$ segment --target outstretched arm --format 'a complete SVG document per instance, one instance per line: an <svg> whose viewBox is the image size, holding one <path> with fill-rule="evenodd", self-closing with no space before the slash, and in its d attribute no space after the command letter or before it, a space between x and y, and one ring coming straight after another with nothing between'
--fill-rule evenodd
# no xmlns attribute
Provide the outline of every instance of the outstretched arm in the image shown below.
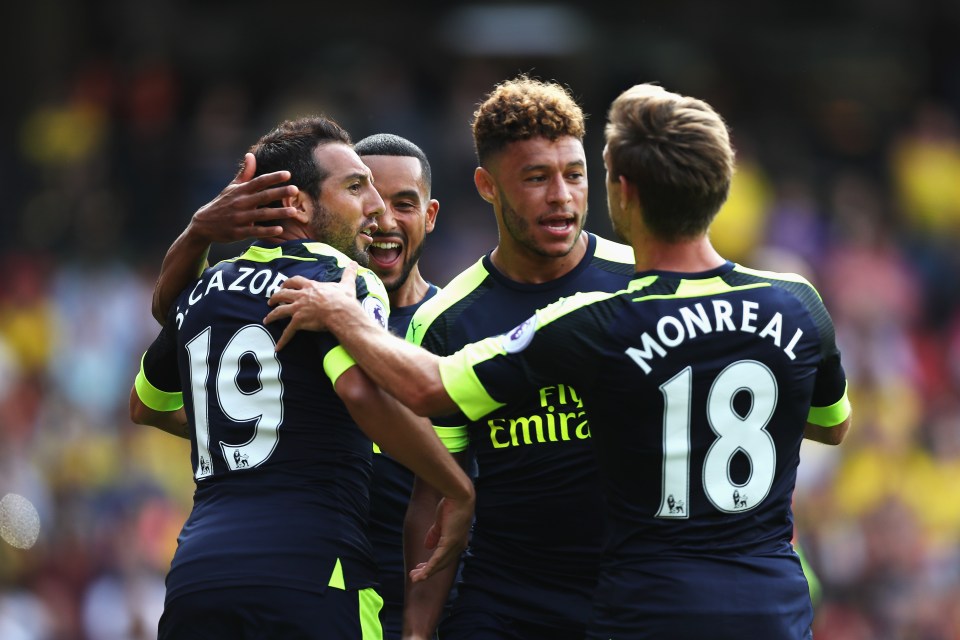
<svg viewBox="0 0 960 640"><path fill-rule="evenodd" d="M266 207L271 203L298 192L294 185L274 186L291 179L288 170L265 174L255 178L256 162L254 155L247 152L243 165L233 181L224 188L219 195L194 213L189 224L166 252L153 296L152 309L154 317L162 323L178 295L204 268L211 243L217 242L232 242L245 239L276 236L283 231L278 225L262 226L258 223L296 217L298 213L294 207Z"/></svg>
<svg viewBox="0 0 960 640"><path fill-rule="evenodd" d="M353 366L340 375L334 387L363 432L394 458L436 489L444 498L435 512L436 517L423 544L434 551L429 557L409 575L412 581L424 580L451 563L455 564L466 545L472 522L475 496L472 482L439 439L429 421L416 416L394 398L376 385L360 368Z"/></svg>
<svg viewBox="0 0 960 640"><path fill-rule="evenodd" d="M277 344L278 351L289 341L298 330L331 331L363 370L380 386L421 416L448 415L459 410L445 389L440 374L439 357L390 333L370 317L357 302L355 290L356 264L346 268L339 283L319 282L298 276L289 279L270 297L269 304L275 308L263 319L265 324L285 318L291 319Z"/></svg>

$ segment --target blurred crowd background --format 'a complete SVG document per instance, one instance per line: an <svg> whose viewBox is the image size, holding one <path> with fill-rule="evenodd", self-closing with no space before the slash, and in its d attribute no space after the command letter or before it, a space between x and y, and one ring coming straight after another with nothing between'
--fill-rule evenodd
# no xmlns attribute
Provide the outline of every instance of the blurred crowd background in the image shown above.
<svg viewBox="0 0 960 640"><path fill-rule="evenodd" d="M25 550L0 541L0 640L142 640L154 637L163 597L163 579L191 501L192 482L186 442L128 421L127 400L140 356L158 329L148 310L162 255L195 210L227 185L248 145L285 117L323 112L359 137L386 130L417 141L431 158L440 213L421 265L428 278L440 285L496 244L493 214L472 187L471 112L495 83L522 72L567 84L589 114L586 144L592 185L589 229L612 238L605 210L601 148L606 107L621 90L646 80L709 101L731 125L740 163L730 199L711 234L720 252L749 266L801 272L817 285L834 317L855 408L854 429L838 449L805 442L795 501L797 536L821 582L815 630L817 640L947 640L960 638L960 7L956 0L839 0L738 7L714 0L643 3L389 3L206 2L129 0L39 0L8 4L1 10L4 96L0 103L0 191L4 199L0 244L0 493L26 496L39 510L42 531L35 546ZM236 254L240 246L215 247L213 258Z"/></svg>

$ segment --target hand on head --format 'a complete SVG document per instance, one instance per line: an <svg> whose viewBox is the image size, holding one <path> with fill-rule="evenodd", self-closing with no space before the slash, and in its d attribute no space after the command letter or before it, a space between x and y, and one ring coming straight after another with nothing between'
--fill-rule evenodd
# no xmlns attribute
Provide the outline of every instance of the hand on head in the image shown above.
<svg viewBox="0 0 960 640"><path fill-rule="evenodd" d="M256 159L252 153L246 153L243 165L231 183L227 185L215 199L205 205L194 214L191 223L196 233L209 243L220 242L227 243L245 239L273 237L283 232L283 228L278 225L263 226L259 223L289 219L296 219L305 224L309 222L307 213L294 207L268 207L269 204L297 194L300 190L294 185L274 186L290 180L290 171L278 171L254 177L256 169Z"/></svg>

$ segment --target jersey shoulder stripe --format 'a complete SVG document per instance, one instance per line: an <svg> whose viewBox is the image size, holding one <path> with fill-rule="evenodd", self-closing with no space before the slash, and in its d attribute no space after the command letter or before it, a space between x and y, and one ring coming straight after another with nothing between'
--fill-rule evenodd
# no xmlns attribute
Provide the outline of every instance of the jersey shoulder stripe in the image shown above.
<svg viewBox="0 0 960 640"><path fill-rule="evenodd" d="M225 263L240 261L240 260L253 262L266 263L274 261L283 258L305 261L317 261L317 258L307 255L297 255L290 251L285 249L284 245L279 245L268 247L257 245L250 245L241 255L221 261Z"/></svg>
<svg viewBox="0 0 960 640"><path fill-rule="evenodd" d="M303 267L294 267L296 273L286 272L292 275L302 275L321 282L339 282L344 269L352 262L350 257L328 244L314 241L289 241L278 245L266 246L256 243L251 245L240 255L220 262L210 269L216 270L238 262L252 262L266 265L271 263L288 260L301 263ZM389 299L384 285L377 275L367 267L358 265L356 283L356 291L357 299L362 301L369 296L375 297L389 318ZM315 266L309 266L305 263L314 263Z"/></svg>
<svg viewBox="0 0 960 640"><path fill-rule="evenodd" d="M357 298L362 300L367 295L371 295L379 299L383 304L385 309L389 310L389 299L386 289L379 277L371 269L358 264L357 278L365 285L366 291L362 292L358 285ZM319 242L309 242L303 244L304 249L315 255L331 257L335 259L338 268L345 269L352 260L347 255L327 244Z"/></svg>
<svg viewBox="0 0 960 640"><path fill-rule="evenodd" d="M834 355L837 351L834 325L818 291L810 282L800 275L791 273L782 273L754 270L736 264L734 270L725 276L729 282L765 282L790 292L800 301L810 315L820 335L821 358Z"/></svg>
<svg viewBox="0 0 960 640"><path fill-rule="evenodd" d="M535 313L535 331L574 311L617 297L630 292L630 288L612 292L597 291L589 292L580 292L568 297L563 297Z"/></svg>
<svg viewBox="0 0 960 640"><path fill-rule="evenodd" d="M488 360L521 350L533 339L533 335L559 319L588 307L595 306L629 293L629 288L614 292L581 292L571 296L562 298L542 309L536 311L533 316L505 334L489 337L465 346L452 355L440 359L440 374L444 387L463 413L472 421L506 405L492 398L476 374L475 367ZM575 319L590 323L595 319L586 315Z"/></svg>
<svg viewBox="0 0 960 640"><path fill-rule="evenodd" d="M752 289L771 286L767 283L761 282L734 283L728 282L724 276L720 275L708 278L696 279L684 279L676 280L655 275L649 275L642 278L636 279L630 283L629 290L642 294L632 300L637 303L646 300L660 300L702 297L727 293L739 290Z"/></svg>
<svg viewBox="0 0 960 640"><path fill-rule="evenodd" d="M423 303L413 316L407 330L406 339L414 344L423 345L424 338L431 330L439 317L444 316L447 322L451 322L464 309L468 307L490 275L483 265L483 258L479 260L456 276L434 296Z"/></svg>
<svg viewBox="0 0 960 640"><path fill-rule="evenodd" d="M596 240L596 244L591 266L607 271L624 275L633 275L636 270L635 255L631 246L615 242L596 235L592 234Z"/></svg>

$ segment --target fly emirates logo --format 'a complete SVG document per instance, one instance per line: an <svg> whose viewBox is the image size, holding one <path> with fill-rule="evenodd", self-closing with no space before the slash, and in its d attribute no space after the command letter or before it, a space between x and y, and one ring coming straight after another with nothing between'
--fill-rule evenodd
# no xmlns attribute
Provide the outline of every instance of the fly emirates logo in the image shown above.
<svg viewBox="0 0 960 640"><path fill-rule="evenodd" d="M590 438L590 432L582 401L574 389L566 384L555 385L539 389L539 400L540 412L526 417L501 417L487 420L492 446L498 449L536 444L569 441L581 441Z"/></svg>

